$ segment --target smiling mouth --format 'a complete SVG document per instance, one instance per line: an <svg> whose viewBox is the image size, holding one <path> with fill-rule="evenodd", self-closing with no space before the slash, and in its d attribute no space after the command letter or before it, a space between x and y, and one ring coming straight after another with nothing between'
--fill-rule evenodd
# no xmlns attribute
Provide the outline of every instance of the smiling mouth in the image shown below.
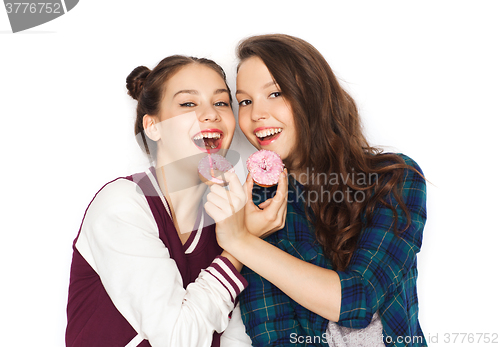
<svg viewBox="0 0 500 347"><path fill-rule="evenodd" d="M261 145L265 145L269 144L275 140L279 137L283 129L284 128L265 128L267 129L262 129L254 132L256 136L258 141Z"/></svg>
<svg viewBox="0 0 500 347"><path fill-rule="evenodd" d="M207 130L199 133L195 135L192 139L194 143L200 150L213 153L217 151L221 148L222 140L224 136L220 130Z"/></svg>

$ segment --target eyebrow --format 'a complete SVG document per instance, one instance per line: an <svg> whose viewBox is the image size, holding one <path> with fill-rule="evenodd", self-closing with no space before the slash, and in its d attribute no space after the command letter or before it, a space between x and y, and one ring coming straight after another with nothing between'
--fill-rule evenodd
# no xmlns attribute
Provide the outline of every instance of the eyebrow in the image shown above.
<svg viewBox="0 0 500 347"><path fill-rule="evenodd" d="M220 88L222 89L217 89L214 93L214 95L221 94L221 93L225 93L230 94L229 90L225 88Z"/></svg>
<svg viewBox="0 0 500 347"><path fill-rule="evenodd" d="M198 94L200 93L196 90L181 90L177 92L174 95L174 97L180 94Z"/></svg>
<svg viewBox="0 0 500 347"><path fill-rule="evenodd" d="M265 89L271 86L276 85L278 85L274 82L276 81L271 81L263 85L261 89ZM235 94L247 94L244 91L240 90L236 90Z"/></svg>
<svg viewBox="0 0 500 347"><path fill-rule="evenodd" d="M177 92L176 92L173 97L177 96L179 94L192 94L197 95L200 93L196 90L181 90ZM229 90L224 88L219 89L215 90L213 94L215 95L223 93L225 93L229 94Z"/></svg>

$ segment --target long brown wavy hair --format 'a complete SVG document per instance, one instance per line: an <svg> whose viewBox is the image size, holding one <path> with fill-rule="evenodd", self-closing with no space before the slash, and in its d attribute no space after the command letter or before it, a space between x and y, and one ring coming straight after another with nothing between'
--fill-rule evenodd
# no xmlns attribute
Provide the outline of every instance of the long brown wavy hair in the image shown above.
<svg viewBox="0 0 500 347"><path fill-rule="evenodd" d="M312 200L308 202L314 216L308 215L308 219L314 225L317 239L323 247L326 255L332 260L334 268L339 271L345 270L357 245L357 241L363 227L370 224L375 206L379 203L390 208L397 220L397 212L395 207L387 203L387 195L392 194L405 213L407 222L406 227L398 231L396 222L393 231L398 234L408 228L410 223L409 213L401 198L400 184L403 178L404 169L411 169L400 156L390 153L383 153L380 149L370 146L363 134L357 107L353 99L339 84L330 66L321 54L310 43L298 38L281 34L270 34L250 37L240 42L236 52L241 63L251 57L259 57L267 67L293 111L295 127L298 137L292 153L285 161L288 170L307 171L314 174L303 187L307 192L316 192L320 197L328 193L330 197L343 196L337 201L320 199ZM332 177L333 173L338 179L325 181L324 177ZM360 199L360 191L366 198Z"/></svg>

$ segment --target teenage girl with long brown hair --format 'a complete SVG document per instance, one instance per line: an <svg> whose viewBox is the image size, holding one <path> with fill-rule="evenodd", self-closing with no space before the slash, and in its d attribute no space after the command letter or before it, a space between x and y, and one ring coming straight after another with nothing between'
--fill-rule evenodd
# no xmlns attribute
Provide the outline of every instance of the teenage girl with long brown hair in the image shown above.
<svg viewBox="0 0 500 347"><path fill-rule="evenodd" d="M288 171L288 182L283 174L277 189L266 191L255 187L252 195L252 181L248 178L245 185L247 197L254 199L245 206L245 217L219 223L216 231L219 244L246 266L242 273L250 284L241 297L242 317L254 346L280 345L383 346L426 346L419 322L416 286L417 270L417 254L420 250L426 215L426 187L422 172L415 162L403 154L385 153L369 145L362 132L359 115L354 101L340 85L326 60L312 45L298 38L285 35L261 35L242 40L237 51L239 60L236 95L239 105L239 124L246 137L256 148L272 150L280 154ZM228 211L226 194L221 187L214 187L208 197L207 212L214 214L217 208Z"/></svg>

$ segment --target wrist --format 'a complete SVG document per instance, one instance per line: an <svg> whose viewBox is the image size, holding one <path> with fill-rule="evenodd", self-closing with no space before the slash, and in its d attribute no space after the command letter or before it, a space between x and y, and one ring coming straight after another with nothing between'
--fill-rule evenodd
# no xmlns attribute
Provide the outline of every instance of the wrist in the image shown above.
<svg viewBox="0 0 500 347"><path fill-rule="evenodd" d="M239 262L250 244L252 238L257 237L247 231L246 227L243 232L239 236L234 238L223 247L226 251L236 258Z"/></svg>
<svg viewBox="0 0 500 347"><path fill-rule="evenodd" d="M225 249L220 256L224 257L229 260L239 273L240 271L241 273L242 266L243 266L241 262L240 262L228 252Z"/></svg>

